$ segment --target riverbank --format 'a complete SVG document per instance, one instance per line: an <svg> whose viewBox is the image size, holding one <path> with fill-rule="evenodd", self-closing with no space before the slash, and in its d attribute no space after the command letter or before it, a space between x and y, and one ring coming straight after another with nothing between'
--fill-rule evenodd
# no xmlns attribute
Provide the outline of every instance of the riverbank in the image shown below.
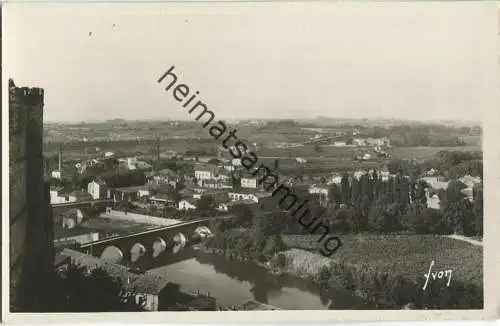
<svg viewBox="0 0 500 326"><path fill-rule="evenodd" d="M266 262L257 262L244 256L233 247L227 250L203 247L206 252L222 255L229 259L252 261L268 270L272 274L293 276L319 285L323 288L340 289L350 291L381 309L400 309L409 304L416 309L483 309L483 292L482 285L475 276L464 277L465 265L451 265L453 270L460 271L448 286L444 280L432 279L426 289L422 289L429 262L434 259L438 262L446 262L449 268L450 259L456 260L465 255L474 254L459 241L436 237L387 237L363 236L357 235L352 237L352 246L345 250L353 253L352 257L341 253L334 258L327 258L310 251L293 248L275 254ZM430 243L434 246L435 256L429 255L422 256L420 248ZM440 252L442 242L448 247L447 251ZM456 251L448 242L455 241ZM410 251L404 253L399 251L407 249ZM361 246L370 246L368 250ZM462 254L454 257L453 253ZM474 250L479 248L472 246Z"/></svg>

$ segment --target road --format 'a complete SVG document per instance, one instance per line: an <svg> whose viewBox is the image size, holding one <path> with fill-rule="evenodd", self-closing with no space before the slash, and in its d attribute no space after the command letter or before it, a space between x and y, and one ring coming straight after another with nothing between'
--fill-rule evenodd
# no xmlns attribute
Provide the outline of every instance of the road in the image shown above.
<svg viewBox="0 0 500 326"><path fill-rule="evenodd" d="M482 241L478 241L464 236L454 234L452 235L448 235L447 237L458 240L470 243L470 244L478 246L483 246L483 242Z"/></svg>

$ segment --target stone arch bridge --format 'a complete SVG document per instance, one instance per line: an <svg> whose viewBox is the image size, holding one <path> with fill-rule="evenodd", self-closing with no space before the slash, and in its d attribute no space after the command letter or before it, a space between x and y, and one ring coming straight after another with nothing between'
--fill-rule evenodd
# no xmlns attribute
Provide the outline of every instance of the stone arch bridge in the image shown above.
<svg viewBox="0 0 500 326"><path fill-rule="evenodd" d="M223 217L215 217L177 223L172 225L155 228L137 233L124 235L87 243L80 246L81 251L107 260L116 263L135 263L141 258L149 257L154 258L165 252L169 252L176 254L189 244L194 243L207 236L211 236L210 222L219 219L229 219L233 216L225 216Z"/></svg>

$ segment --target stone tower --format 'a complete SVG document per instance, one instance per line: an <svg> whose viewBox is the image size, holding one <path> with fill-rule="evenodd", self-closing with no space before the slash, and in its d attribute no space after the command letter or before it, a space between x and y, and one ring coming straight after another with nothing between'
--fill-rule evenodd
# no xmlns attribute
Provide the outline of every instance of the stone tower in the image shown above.
<svg viewBox="0 0 500 326"><path fill-rule="evenodd" d="M52 218L50 206L48 187L44 182L44 161L42 153L44 90L39 88L16 87L13 81L9 79L9 170L10 174L9 181L10 190L9 195L10 207L9 230L10 286L10 311L41 311L46 303L51 301L44 296L48 290L50 274L53 269L53 243Z"/></svg>

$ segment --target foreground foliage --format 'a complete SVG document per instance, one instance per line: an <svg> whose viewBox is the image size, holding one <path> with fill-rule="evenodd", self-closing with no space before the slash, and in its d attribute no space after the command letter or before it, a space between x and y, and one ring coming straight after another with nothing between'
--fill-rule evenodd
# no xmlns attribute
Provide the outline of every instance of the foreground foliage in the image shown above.
<svg viewBox="0 0 500 326"><path fill-rule="evenodd" d="M57 275L55 276L51 309L54 312L125 312L142 311L141 304L137 303L134 295L125 292L119 279L110 276L107 272L100 268L96 269L89 273L83 268L70 265L64 277Z"/></svg>

